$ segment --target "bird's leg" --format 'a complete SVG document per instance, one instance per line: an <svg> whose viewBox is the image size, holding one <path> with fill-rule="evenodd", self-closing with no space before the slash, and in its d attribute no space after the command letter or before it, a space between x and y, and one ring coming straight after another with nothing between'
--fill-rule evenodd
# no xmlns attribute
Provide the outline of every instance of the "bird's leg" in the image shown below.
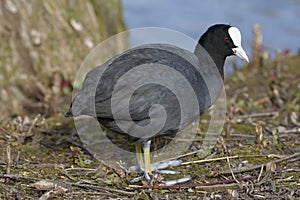
<svg viewBox="0 0 300 200"><path fill-rule="evenodd" d="M144 169L143 153L142 150L141 143L136 143L135 145L136 153L136 157L138 170L142 172L143 171L144 171L143 167Z"/></svg>
<svg viewBox="0 0 300 200"><path fill-rule="evenodd" d="M130 171L143 172L143 176L138 177L131 180L132 184L140 181L144 179L145 180L149 183L152 184L152 180L150 176L151 175L152 175L152 170L155 171L162 173L173 174L177 174L181 172L177 171L165 170L160 170L169 167L179 166L182 162L181 160L174 160L162 162L154 163L151 166L150 159L150 149L151 141L146 141L148 142L144 142L141 146L141 143L136 143L135 145L137 162L137 166L132 166ZM189 176L186 177L174 180L166 181L164 181L162 185L166 185L168 186L189 181L192 178ZM156 177L154 176L158 174L154 174L153 177Z"/></svg>
<svg viewBox="0 0 300 200"><path fill-rule="evenodd" d="M151 142L150 140L148 141L143 143L144 160L145 164L144 176L147 181L147 182L151 182L151 179L149 175L152 175L151 169L150 156L150 148Z"/></svg>

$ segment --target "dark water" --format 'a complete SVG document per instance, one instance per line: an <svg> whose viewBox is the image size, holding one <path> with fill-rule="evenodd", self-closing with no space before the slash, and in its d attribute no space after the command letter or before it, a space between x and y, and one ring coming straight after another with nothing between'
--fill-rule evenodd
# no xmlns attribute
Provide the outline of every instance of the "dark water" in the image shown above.
<svg viewBox="0 0 300 200"><path fill-rule="evenodd" d="M300 0L238 0L186 0L122 0L124 16L128 29L140 27L146 27L151 26L168 28L176 30L185 34L198 41L199 36L211 25L217 23L224 23L236 26L241 30L243 37L243 45L248 54L251 54L253 24L260 23L263 28L263 41L265 49L272 55L275 55L276 49L284 50L289 49L292 53L296 53L300 47Z"/></svg>

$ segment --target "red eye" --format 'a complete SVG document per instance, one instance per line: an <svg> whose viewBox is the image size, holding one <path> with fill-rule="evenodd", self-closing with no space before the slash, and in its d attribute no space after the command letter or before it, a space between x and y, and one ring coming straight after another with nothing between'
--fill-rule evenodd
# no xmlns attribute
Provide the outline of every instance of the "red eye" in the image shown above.
<svg viewBox="0 0 300 200"><path fill-rule="evenodd" d="M227 37L225 37L224 40L224 42L229 42L229 38Z"/></svg>

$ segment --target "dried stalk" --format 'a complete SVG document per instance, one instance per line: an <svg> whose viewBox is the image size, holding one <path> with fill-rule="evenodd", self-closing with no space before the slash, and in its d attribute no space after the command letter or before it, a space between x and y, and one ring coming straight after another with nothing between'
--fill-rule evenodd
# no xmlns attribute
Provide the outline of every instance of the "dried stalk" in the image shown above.
<svg viewBox="0 0 300 200"><path fill-rule="evenodd" d="M300 159L300 152L298 153L296 153L285 157L274 161L272 161L265 163L257 165L255 165L246 169L233 169L232 171L235 173L241 173L251 171L258 169L262 167L262 165L266 166L271 164L272 163L277 163L292 159L292 158L296 158L292 160L294 161L293 162ZM222 172L217 175L231 174L232 172L229 170Z"/></svg>
<svg viewBox="0 0 300 200"><path fill-rule="evenodd" d="M266 112L262 113L255 113L243 115L237 116L234 117L237 119L253 118L263 117L278 116L279 114L279 112Z"/></svg>

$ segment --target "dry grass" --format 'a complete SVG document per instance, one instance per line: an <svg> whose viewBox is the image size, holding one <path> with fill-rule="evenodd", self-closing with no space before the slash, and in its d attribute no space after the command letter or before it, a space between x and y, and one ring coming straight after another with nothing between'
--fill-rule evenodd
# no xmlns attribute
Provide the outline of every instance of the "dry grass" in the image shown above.
<svg viewBox="0 0 300 200"><path fill-rule="evenodd" d="M0 106L1 115L0 120L8 116L24 114L32 114L41 113L47 116L60 112L62 97L65 90L62 85L68 87L68 80L73 80L74 76L82 61L91 49L106 38L124 30L125 26L123 22L121 5L119 0L113 0L109 1L101 0L76 1L61 0L47 0L43 1L33 0L24 1L14 0L4 0L0 2L0 35L1 39L0 52L0 103L7 106ZM122 49L124 44L119 44L119 48Z"/></svg>

